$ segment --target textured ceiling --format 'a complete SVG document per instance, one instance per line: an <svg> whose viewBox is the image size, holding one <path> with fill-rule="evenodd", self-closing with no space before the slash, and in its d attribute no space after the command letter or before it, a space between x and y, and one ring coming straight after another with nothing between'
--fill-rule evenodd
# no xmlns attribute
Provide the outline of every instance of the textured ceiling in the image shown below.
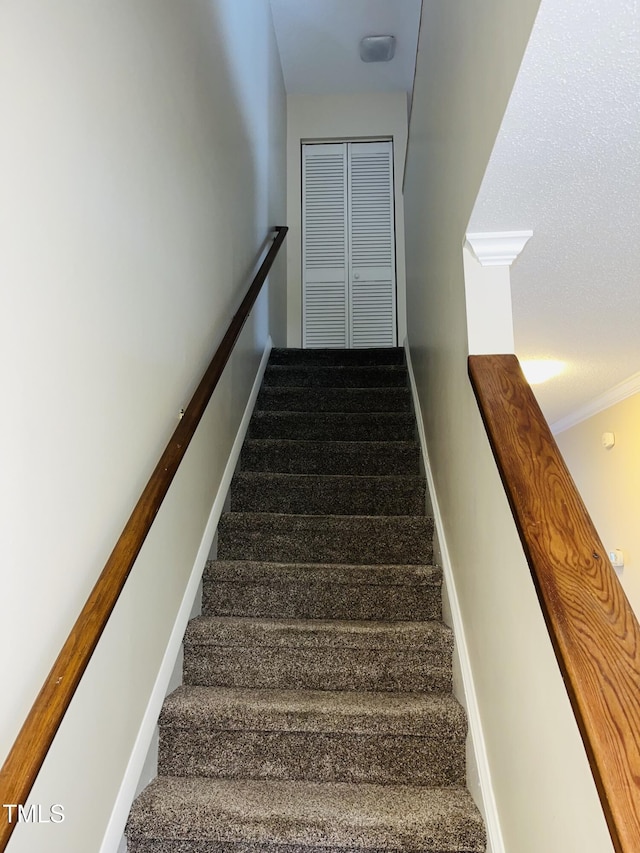
<svg viewBox="0 0 640 853"><path fill-rule="evenodd" d="M287 92L309 94L412 91L421 3L417 0L270 0ZM396 53L391 61L384 63L364 63L359 59L358 46L362 36L388 34L396 36Z"/></svg>
<svg viewBox="0 0 640 853"><path fill-rule="evenodd" d="M516 350L519 358L550 357L567 361L568 369L562 376L534 389L548 420L553 423L640 370L640 3L636 0L544 0L469 224L469 232L532 229L535 234L511 270Z"/></svg>
<svg viewBox="0 0 640 853"><path fill-rule="evenodd" d="M469 231L533 230L534 235L511 271L516 349L521 359L547 356L567 362L566 373L535 390L548 419L554 423L640 370L640 9L640 0L544 0L469 225ZM421 0L270 0L288 93L310 94L410 90L412 86ZM390 63L362 64L356 49L362 35L391 33L397 37L397 55Z"/></svg>

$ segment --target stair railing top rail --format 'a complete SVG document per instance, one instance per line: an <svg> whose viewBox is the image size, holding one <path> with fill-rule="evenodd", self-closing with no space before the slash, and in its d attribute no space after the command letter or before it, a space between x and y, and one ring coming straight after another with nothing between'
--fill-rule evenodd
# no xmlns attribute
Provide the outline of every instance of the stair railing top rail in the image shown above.
<svg viewBox="0 0 640 853"><path fill-rule="evenodd" d="M24 805L55 736L156 516L192 439L288 230L287 226L277 226L272 244L245 295L225 334L139 499L99 577L41 689L0 771L0 803ZM16 822L0 821L0 852L5 850Z"/></svg>
<svg viewBox="0 0 640 853"><path fill-rule="evenodd" d="M615 850L619 853L637 853L640 849L640 628L607 557L606 552L568 470L545 419L514 355L480 355L469 357L469 375L534 582L546 624L586 750Z"/></svg>

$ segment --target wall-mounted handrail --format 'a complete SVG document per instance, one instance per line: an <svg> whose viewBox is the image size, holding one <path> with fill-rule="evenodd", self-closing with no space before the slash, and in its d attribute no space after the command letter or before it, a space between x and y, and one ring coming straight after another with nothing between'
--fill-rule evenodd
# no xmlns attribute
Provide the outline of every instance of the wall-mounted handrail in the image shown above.
<svg viewBox="0 0 640 853"><path fill-rule="evenodd" d="M59 654L22 727L0 772L0 804L25 804L49 749L156 516L192 439L246 321L286 235L288 227L279 226L272 244L226 332L156 467L141 495L89 597ZM14 821L0 820L0 851L4 851L16 824L14 811Z"/></svg>
<svg viewBox="0 0 640 853"><path fill-rule="evenodd" d="M469 374L493 452L512 511L562 675L584 743L615 850L619 853L640 852L640 628L609 561L603 546L535 398L514 355L469 356Z"/></svg>

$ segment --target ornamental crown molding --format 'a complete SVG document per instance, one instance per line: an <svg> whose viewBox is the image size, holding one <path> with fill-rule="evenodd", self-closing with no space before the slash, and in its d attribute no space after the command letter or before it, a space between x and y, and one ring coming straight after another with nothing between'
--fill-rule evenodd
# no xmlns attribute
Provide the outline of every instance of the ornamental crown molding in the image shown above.
<svg viewBox="0 0 640 853"><path fill-rule="evenodd" d="M640 393L640 371L627 379L604 392L578 408L570 414L551 424L551 432L556 435L636 394Z"/></svg>
<svg viewBox="0 0 640 853"><path fill-rule="evenodd" d="M534 233L530 230L525 231L516 231L473 233L466 233L466 243L482 266L499 265L511 265L521 252L529 239Z"/></svg>

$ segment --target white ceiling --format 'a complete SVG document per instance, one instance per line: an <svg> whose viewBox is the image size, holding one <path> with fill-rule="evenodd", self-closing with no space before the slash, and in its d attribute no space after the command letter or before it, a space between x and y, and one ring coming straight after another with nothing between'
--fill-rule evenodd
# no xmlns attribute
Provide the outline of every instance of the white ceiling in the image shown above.
<svg viewBox="0 0 640 853"><path fill-rule="evenodd" d="M534 389L547 418L553 424L640 370L640 11L638 0L543 0L532 35L470 222L469 232L532 229L534 235L511 270L516 352L521 359L548 357L567 361L566 373Z"/></svg>
<svg viewBox="0 0 640 853"><path fill-rule="evenodd" d="M339 93L411 91L413 83L421 0L270 0L287 93L332 94ZM392 61L381 63L364 63L359 59L358 44L365 35L389 35L396 36L396 52Z"/></svg>
<svg viewBox="0 0 640 853"><path fill-rule="evenodd" d="M469 231L533 230L534 235L511 270L516 350L520 358L551 357L567 362L565 374L534 390L548 419L553 424L640 370L640 66L640 0L542 0L540 11L469 226ZM270 0L288 93L309 94L412 90L421 0ZM397 37L397 55L390 63L364 64L358 58L357 45L363 35L390 33Z"/></svg>

